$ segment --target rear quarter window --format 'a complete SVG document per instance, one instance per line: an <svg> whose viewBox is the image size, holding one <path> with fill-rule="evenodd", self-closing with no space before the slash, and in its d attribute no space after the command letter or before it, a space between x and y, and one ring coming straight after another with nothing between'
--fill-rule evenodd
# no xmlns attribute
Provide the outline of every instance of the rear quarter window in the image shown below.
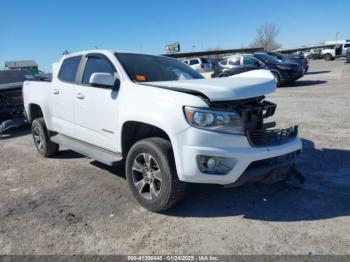
<svg viewBox="0 0 350 262"><path fill-rule="evenodd" d="M77 72L82 56L73 56L75 57L66 58L63 62L58 75L58 78L63 81L68 82L75 82Z"/></svg>

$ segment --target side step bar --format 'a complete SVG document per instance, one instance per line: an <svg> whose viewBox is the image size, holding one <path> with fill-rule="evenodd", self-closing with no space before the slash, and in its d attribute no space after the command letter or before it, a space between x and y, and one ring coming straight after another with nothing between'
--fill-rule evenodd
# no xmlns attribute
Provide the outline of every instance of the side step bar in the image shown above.
<svg viewBox="0 0 350 262"><path fill-rule="evenodd" d="M90 158L96 160L105 164L111 166L115 165L118 161L122 160L122 158L121 154L115 153L99 147L90 144L61 134L57 134L57 135L51 137L50 140L58 144L73 150Z"/></svg>

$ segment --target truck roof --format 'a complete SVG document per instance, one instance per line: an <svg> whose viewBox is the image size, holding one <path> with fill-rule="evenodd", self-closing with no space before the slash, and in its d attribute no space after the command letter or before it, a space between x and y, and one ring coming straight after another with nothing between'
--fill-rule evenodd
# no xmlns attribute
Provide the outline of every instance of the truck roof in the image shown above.
<svg viewBox="0 0 350 262"><path fill-rule="evenodd" d="M161 56L159 55L150 54L137 52L128 51L124 51L120 50L120 51L115 50L101 49L92 49L90 50L85 50L71 53L63 55L63 58L65 58L80 55L85 55L91 53L111 54L120 53L124 53L137 54L144 55Z"/></svg>

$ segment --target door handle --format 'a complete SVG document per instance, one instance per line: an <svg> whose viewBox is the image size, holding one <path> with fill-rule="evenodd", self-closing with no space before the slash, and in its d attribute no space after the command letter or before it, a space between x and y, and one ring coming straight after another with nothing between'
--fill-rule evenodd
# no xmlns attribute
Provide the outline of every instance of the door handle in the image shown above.
<svg viewBox="0 0 350 262"><path fill-rule="evenodd" d="M58 89L54 89L53 92L53 94L57 95L58 93L59 95L59 90Z"/></svg>
<svg viewBox="0 0 350 262"><path fill-rule="evenodd" d="M82 93L78 93L76 97L79 99L84 99L84 95Z"/></svg>

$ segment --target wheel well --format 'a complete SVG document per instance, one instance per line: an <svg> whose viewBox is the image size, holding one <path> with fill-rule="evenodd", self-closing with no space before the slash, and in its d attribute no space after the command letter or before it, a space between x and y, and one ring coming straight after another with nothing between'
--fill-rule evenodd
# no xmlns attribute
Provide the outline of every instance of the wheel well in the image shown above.
<svg viewBox="0 0 350 262"><path fill-rule="evenodd" d="M219 77L226 77L230 76L226 73L222 73L217 76Z"/></svg>
<svg viewBox="0 0 350 262"><path fill-rule="evenodd" d="M145 138L154 137L160 137L170 141L170 139L166 132L159 128L155 126L148 124L140 122L134 121L130 121L123 124L121 136L122 140L122 154L124 158L127 156L128 152L132 146L134 144L138 141Z"/></svg>
<svg viewBox="0 0 350 262"><path fill-rule="evenodd" d="M29 107L29 113L28 117L30 122L31 122L36 119L44 116L43 115L43 114L41 109L39 105L35 104L30 104Z"/></svg>
<svg viewBox="0 0 350 262"><path fill-rule="evenodd" d="M281 80L281 74L276 70L271 70L270 69L271 73L276 73Z"/></svg>

